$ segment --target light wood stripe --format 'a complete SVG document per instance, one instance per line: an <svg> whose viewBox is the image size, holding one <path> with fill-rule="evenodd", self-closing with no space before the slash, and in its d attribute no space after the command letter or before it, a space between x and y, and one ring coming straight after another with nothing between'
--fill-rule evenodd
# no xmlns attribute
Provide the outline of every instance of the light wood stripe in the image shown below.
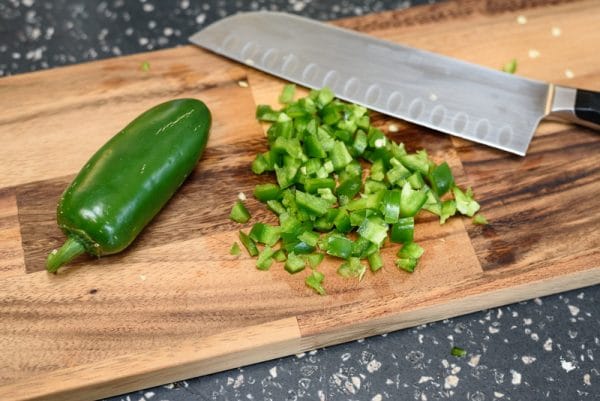
<svg viewBox="0 0 600 401"><path fill-rule="evenodd" d="M66 401L93 400L184 379L221 371L243 365L284 356L301 349L300 334L296 319L292 317L263 324L225 332L213 336L193 338L170 349L160 349L146 353L126 355L72 368L49 372L43 376L19 381L0 387L0 399L19 401Z"/></svg>

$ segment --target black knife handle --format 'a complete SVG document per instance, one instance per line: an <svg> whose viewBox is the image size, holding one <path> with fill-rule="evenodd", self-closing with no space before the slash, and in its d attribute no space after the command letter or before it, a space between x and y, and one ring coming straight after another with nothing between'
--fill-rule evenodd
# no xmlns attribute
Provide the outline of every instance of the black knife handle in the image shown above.
<svg viewBox="0 0 600 401"><path fill-rule="evenodd" d="M577 89L575 100L574 111L577 117L583 120L600 125L600 92L588 91L590 90Z"/></svg>
<svg viewBox="0 0 600 401"><path fill-rule="evenodd" d="M600 130L600 92L557 85L550 84L551 102L548 117L570 122L589 127L596 130Z"/></svg>

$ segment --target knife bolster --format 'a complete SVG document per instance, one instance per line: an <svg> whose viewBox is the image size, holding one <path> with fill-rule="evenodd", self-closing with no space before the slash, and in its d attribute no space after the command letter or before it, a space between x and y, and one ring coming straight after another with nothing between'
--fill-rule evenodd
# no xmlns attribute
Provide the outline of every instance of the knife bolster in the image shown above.
<svg viewBox="0 0 600 401"><path fill-rule="evenodd" d="M555 85L551 85L549 96L549 105L548 116L551 117L585 126L599 130L600 128L600 93L591 91Z"/></svg>

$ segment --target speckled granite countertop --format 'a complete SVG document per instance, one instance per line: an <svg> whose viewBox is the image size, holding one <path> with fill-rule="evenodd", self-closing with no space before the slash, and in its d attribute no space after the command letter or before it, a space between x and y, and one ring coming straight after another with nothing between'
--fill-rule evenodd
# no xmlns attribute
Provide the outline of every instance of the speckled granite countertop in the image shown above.
<svg viewBox="0 0 600 401"><path fill-rule="evenodd" d="M413 400L422 401L442 399L475 401L496 400L600 400L600 286L588 288L464 316L324 349L123 395L110 400L374 400ZM13 74L184 44L190 34L218 19L240 10L267 9L282 10L320 19L331 19L411 6L426 1L367 0L319 1L303 0L205 1L180 0L173 2L112 0L99 2L87 0L0 0L0 77ZM453 345L467 349L467 356L463 358L452 357L449 351Z"/></svg>

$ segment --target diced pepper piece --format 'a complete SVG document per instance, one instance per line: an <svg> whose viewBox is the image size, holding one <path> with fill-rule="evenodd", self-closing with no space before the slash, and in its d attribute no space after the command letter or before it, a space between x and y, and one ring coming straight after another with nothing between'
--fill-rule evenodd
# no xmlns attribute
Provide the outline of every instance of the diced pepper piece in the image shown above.
<svg viewBox="0 0 600 401"><path fill-rule="evenodd" d="M290 119L290 121L283 121L274 123L267 131L267 139L270 145L274 143L278 137L289 138L293 137L293 132L294 128L293 123ZM282 116L286 114L281 114Z"/></svg>
<svg viewBox="0 0 600 401"><path fill-rule="evenodd" d="M282 136L278 136L274 142L271 146L271 151L277 154L286 154L295 159L302 159L304 155L302 146L297 138L286 138Z"/></svg>
<svg viewBox="0 0 600 401"><path fill-rule="evenodd" d="M473 199L471 190L469 187L466 193L456 186L452 188L456 203L456 207L459 212L464 215L471 217L480 209L480 205Z"/></svg>
<svg viewBox="0 0 600 401"><path fill-rule="evenodd" d="M272 109L271 106L267 105L259 105L256 110L256 118L261 121L276 122L278 119L280 113Z"/></svg>
<svg viewBox="0 0 600 401"><path fill-rule="evenodd" d="M387 236L388 227L383 220L377 217L373 216L367 218L362 222L357 231L360 236L366 239L375 244L380 245Z"/></svg>
<svg viewBox="0 0 600 401"><path fill-rule="evenodd" d="M339 208L336 216L333 222L334 225L339 232L345 234L351 231L352 227L349 215L345 208Z"/></svg>
<svg viewBox="0 0 600 401"><path fill-rule="evenodd" d="M401 196L400 211L400 217L411 217L416 215L425 203L427 200L427 192L421 190L417 191L412 189L410 183L405 183L402 188Z"/></svg>
<svg viewBox="0 0 600 401"><path fill-rule="evenodd" d="M316 135L310 135L304 136L304 150L307 156L314 158L326 158L327 154L321 143Z"/></svg>
<svg viewBox="0 0 600 401"><path fill-rule="evenodd" d="M323 260L324 258L324 254L320 253L312 253L304 255L304 257L307 263L313 268L317 267Z"/></svg>
<svg viewBox="0 0 600 401"><path fill-rule="evenodd" d="M366 203L367 208L372 209L379 210L381 207L381 205L385 191L380 191L375 193L369 194L365 196L367 200Z"/></svg>
<svg viewBox="0 0 600 401"><path fill-rule="evenodd" d="M362 184L360 176L351 176L340 182L340 183L336 189L336 195L341 198L344 197L346 201L351 199L359 193Z"/></svg>
<svg viewBox="0 0 600 401"><path fill-rule="evenodd" d="M373 253L368 256L368 260L371 271L375 272L382 268L384 264L383 265L383 260L379 251Z"/></svg>
<svg viewBox="0 0 600 401"><path fill-rule="evenodd" d="M278 99L280 104L289 104L293 102L296 87L295 84L286 84L283 89Z"/></svg>
<svg viewBox="0 0 600 401"><path fill-rule="evenodd" d="M343 138L342 140L348 144L351 140L354 133L357 129L358 128L356 122L352 119L348 119L344 118L338 122L336 126L342 131L348 133L348 135L343 135L344 140Z"/></svg>
<svg viewBox="0 0 600 401"><path fill-rule="evenodd" d="M387 142L387 139L383 131L379 129L374 127L370 127L368 133L368 144L370 148L374 149L386 147L385 146Z"/></svg>
<svg viewBox="0 0 600 401"><path fill-rule="evenodd" d="M329 157L335 171L339 171L349 164L353 159L348 151L346 146L343 142L339 141L335 141L334 145L332 149L329 153Z"/></svg>
<svg viewBox="0 0 600 401"><path fill-rule="evenodd" d="M379 159L374 161L371 167L370 174L370 179L377 181L382 181L385 177L385 167L382 159Z"/></svg>
<svg viewBox="0 0 600 401"><path fill-rule="evenodd" d="M362 210L367 208L367 205L368 199L365 195L355 199L353 199L345 205L346 209L352 212L353 211Z"/></svg>
<svg viewBox="0 0 600 401"><path fill-rule="evenodd" d="M294 274L304 270L305 266L305 262L304 259L292 252L287 255L287 260L284 267L286 271L287 271L292 274Z"/></svg>
<svg viewBox="0 0 600 401"><path fill-rule="evenodd" d="M357 210L350 213L350 217L351 225L356 227L360 226L367 217L374 216L381 218L382 217L379 211L372 209L362 208L364 209Z"/></svg>
<svg viewBox="0 0 600 401"><path fill-rule="evenodd" d="M425 183L422 176L420 172L417 171L413 173L413 174L406 178L406 180L411 186L414 190L420 189L424 187Z"/></svg>
<svg viewBox="0 0 600 401"><path fill-rule="evenodd" d="M339 129L338 129L334 131L334 136L338 139L346 144L350 144L350 143L353 138L353 132L347 129ZM339 125L343 122L341 122L337 126L340 128L344 127Z"/></svg>
<svg viewBox="0 0 600 401"><path fill-rule="evenodd" d="M319 239L319 234L312 231L304 231L303 233L298 236L298 239L313 247L316 246Z"/></svg>
<svg viewBox="0 0 600 401"><path fill-rule="evenodd" d="M360 255L364 253L371 243L371 242L364 238L360 236L358 236L353 242L352 247L352 251L351 256L354 257L360 257Z"/></svg>
<svg viewBox="0 0 600 401"><path fill-rule="evenodd" d="M352 241L344 236L337 234L332 234L327 237L326 250L327 254L341 258L346 259L350 257L352 253Z"/></svg>
<svg viewBox="0 0 600 401"><path fill-rule="evenodd" d="M230 254L236 256L240 255L241 254L241 250L238 243L236 242L234 242L231 247L230 250Z"/></svg>
<svg viewBox="0 0 600 401"><path fill-rule="evenodd" d="M309 97L304 97L306 98L299 99L297 103L299 104L301 108L305 111L306 114L313 115L317 112L317 106L314 100Z"/></svg>
<svg viewBox="0 0 600 401"><path fill-rule="evenodd" d="M286 260L287 259L285 251L283 249L279 249L274 253L272 257L275 261L280 262L282 262Z"/></svg>
<svg viewBox="0 0 600 401"><path fill-rule="evenodd" d="M232 220L239 223L246 223L251 217L249 212L241 200L237 200L233 206L229 217Z"/></svg>
<svg viewBox="0 0 600 401"><path fill-rule="evenodd" d="M317 193L319 189L325 188L329 188L330 190L334 190L336 184L334 178L307 178L304 184L304 188L308 193L313 194Z"/></svg>
<svg viewBox="0 0 600 401"><path fill-rule="evenodd" d="M256 174L261 174L266 171L274 171L275 166L273 157L270 151L260 154L258 154L253 162L251 167L252 171Z"/></svg>
<svg viewBox="0 0 600 401"><path fill-rule="evenodd" d="M386 178L391 184L398 185L400 181L410 176L411 174L410 170L409 170L401 164L394 166L386 172ZM391 159L394 160L396 159Z"/></svg>
<svg viewBox="0 0 600 401"><path fill-rule="evenodd" d="M400 157L400 160L404 166L413 172L417 171L426 176L429 172L430 162L425 152L420 153L412 154L407 154Z"/></svg>
<svg viewBox="0 0 600 401"><path fill-rule="evenodd" d="M364 258L366 255L367 251L372 244L370 241L363 237L359 236L353 243L352 251L352 255L353 257Z"/></svg>
<svg viewBox="0 0 600 401"><path fill-rule="evenodd" d="M295 239L301 232L305 231L304 226L302 222L298 220L295 215L287 211L279 215L280 229L282 234L291 234Z"/></svg>
<svg viewBox="0 0 600 401"><path fill-rule="evenodd" d="M436 215L441 216L441 202L439 198L432 190L428 190L427 193L427 199L425 203L422 208L423 209L428 211Z"/></svg>
<svg viewBox="0 0 600 401"><path fill-rule="evenodd" d="M281 190L279 186L275 184L270 183L261 184L257 185L254 190L254 195L258 200L262 202L266 202L270 200L277 200L281 198Z"/></svg>
<svg viewBox="0 0 600 401"><path fill-rule="evenodd" d="M410 243L405 243L402 247L398 252L397 256L401 258L411 258L418 259L424 254L424 249L415 242L408 242Z"/></svg>
<svg viewBox="0 0 600 401"><path fill-rule="evenodd" d="M330 188L318 188L317 192L320 198L330 202L330 206L336 203L337 199Z"/></svg>
<svg viewBox="0 0 600 401"><path fill-rule="evenodd" d="M322 108L329 104L334 100L335 96L333 92L328 87L324 87L317 91L316 103L318 107Z"/></svg>
<svg viewBox="0 0 600 401"><path fill-rule="evenodd" d="M404 217L406 218L401 218L395 223L392 226L390 234L390 241L397 243L409 243L413 241L414 237L414 217Z"/></svg>
<svg viewBox="0 0 600 401"><path fill-rule="evenodd" d="M296 254L309 254L315 251L315 246L312 246L308 244L303 241L298 241L296 242L288 245L287 248L288 252L293 252Z"/></svg>
<svg viewBox="0 0 600 401"><path fill-rule="evenodd" d="M360 129L364 130L368 130L368 129L370 125L370 119L368 115L361 115L356 121L357 127ZM367 109L365 108L364 108L365 110Z"/></svg>
<svg viewBox="0 0 600 401"><path fill-rule="evenodd" d="M299 169L300 165L300 161L296 161L288 160L291 158L287 158L288 162L284 162L284 167L275 166L275 170L277 181L281 189L287 188L294 184L294 181Z"/></svg>
<svg viewBox="0 0 600 401"><path fill-rule="evenodd" d="M273 226L259 222L254 224L248 236L255 241L269 246L273 246L280 238L281 228L278 226Z"/></svg>
<svg viewBox="0 0 600 401"><path fill-rule="evenodd" d="M318 128L317 132L317 136L318 140L322 147L326 152L328 152L332 150L334 146L335 140L331 134L322 126Z"/></svg>
<svg viewBox="0 0 600 401"><path fill-rule="evenodd" d="M150 71L151 67L150 62L146 61L145 61L141 63L140 68L142 71L146 72Z"/></svg>
<svg viewBox="0 0 600 401"><path fill-rule="evenodd" d="M455 200L446 200L441 203L440 218L440 224L444 224L446 220L450 217L455 215L457 209Z"/></svg>
<svg viewBox="0 0 600 401"><path fill-rule="evenodd" d="M347 177L352 176L362 177L362 167L359 161L358 160L354 160L348 164L345 168L344 171L347 175Z"/></svg>
<svg viewBox="0 0 600 401"><path fill-rule="evenodd" d="M386 184L384 182L380 181L376 181L369 179L368 178L365 182L364 187L364 193L367 194L375 193L380 191L384 191L388 188Z"/></svg>
<svg viewBox="0 0 600 401"><path fill-rule="evenodd" d="M463 357L467 355L467 351L459 347L454 346L451 350L451 355L458 357Z"/></svg>
<svg viewBox="0 0 600 401"><path fill-rule="evenodd" d="M476 214L473 218L472 220L473 224L484 225L488 225L489 223L487 219L481 214Z"/></svg>
<svg viewBox="0 0 600 401"><path fill-rule="evenodd" d="M405 147L403 143L397 143L393 141L390 141L390 145L389 147L392 157L399 161L400 157L407 154Z"/></svg>
<svg viewBox="0 0 600 401"><path fill-rule="evenodd" d="M253 257L258 255L259 253L258 249L256 245L255 241L242 231L239 231L239 235L240 241L242 244L246 249L249 255Z"/></svg>
<svg viewBox="0 0 600 401"><path fill-rule="evenodd" d="M257 269L262 270L268 270L271 266L273 262L273 258L272 257L275 252L271 247L267 245L264 248L259 254L257 259L256 264Z"/></svg>
<svg viewBox="0 0 600 401"><path fill-rule="evenodd" d="M358 130L355 135L353 143L351 148L355 156L359 156L363 154L367 147L368 146L367 135L363 130ZM367 116L367 120L368 122L368 118Z"/></svg>
<svg viewBox="0 0 600 401"><path fill-rule="evenodd" d="M347 278L353 277L357 277L361 281L366 271L366 266L362 264L360 259L355 257L350 257L347 261L341 264L337 271L340 276Z"/></svg>
<svg viewBox="0 0 600 401"><path fill-rule="evenodd" d="M513 58L514 59L512 59L503 65L505 66L502 67L502 71L510 74L514 74L516 72L517 68L517 60Z"/></svg>
<svg viewBox="0 0 600 401"><path fill-rule="evenodd" d="M340 108L336 103L332 103L321 109L321 115L323 123L329 125L327 126L332 126L342 119L342 113Z"/></svg>
<svg viewBox="0 0 600 401"><path fill-rule="evenodd" d="M316 270L312 271L311 275L307 276L305 280L305 284L321 295L325 295L326 293L324 288L322 284L324 280L324 274Z"/></svg>
<svg viewBox="0 0 600 401"><path fill-rule="evenodd" d="M398 190L385 190L381 207L381 211L384 217L384 221L387 223L395 223L398 221L400 213L401 197L401 192Z"/></svg>
<svg viewBox="0 0 600 401"><path fill-rule="evenodd" d="M293 120L294 130L297 136L303 135L307 128L310 122L314 120L314 117L311 115L303 115L299 117L298 117Z"/></svg>
<svg viewBox="0 0 600 401"><path fill-rule="evenodd" d="M278 215L282 215L281 214L286 212L287 211L281 202L277 200L269 200L265 203L267 203L268 208Z"/></svg>
<svg viewBox="0 0 600 401"><path fill-rule="evenodd" d="M432 171L429 178L432 188L436 193L440 197L450 190L454 184L454 178L450 168L447 162L443 162L443 163L435 167Z"/></svg>
<svg viewBox="0 0 600 401"><path fill-rule="evenodd" d="M327 213L327 212L331 206L331 202L320 197L315 196L298 190L296 190L295 198L298 206L303 208L313 215L317 216L321 216Z"/></svg>
<svg viewBox="0 0 600 401"><path fill-rule="evenodd" d="M310 158L305 162L303 166L305 169L307 177L311 177L315 175L322 167L322 164L320 160L316 158Z"/></svg>
<svg viewBox="0 0 600 401"><path fill-rule="evenodd" d="M397 258L395 262L396 266L401 269L406 271L412 273L417 265L418 261L418 259L410 258Z"/></svg>
<svg viewBox="0 0 600 401"><path fill-rule="evenodd" d="M329 216L329 211L327 214L316 219L314 223L314 229L321 232L326 232L330 231L333 227L334 225L333 221L334 217ZM331 209L329 210L335 211L335 209Z"/></svg>
<svg viewBox="0 0 600 401"><path fill-rule="evenodd" d="M323 168L326 173L332 173L335 169L331 160L327 160L323 165Z"/></svg>
<svg viewBox="0 0 600 401"><path fill-rule="evenodd" d="M311 135L316 135L319 125L318 121L316 118L312 118L306 125L305 130L304 130L306 134Z"/></svg>

